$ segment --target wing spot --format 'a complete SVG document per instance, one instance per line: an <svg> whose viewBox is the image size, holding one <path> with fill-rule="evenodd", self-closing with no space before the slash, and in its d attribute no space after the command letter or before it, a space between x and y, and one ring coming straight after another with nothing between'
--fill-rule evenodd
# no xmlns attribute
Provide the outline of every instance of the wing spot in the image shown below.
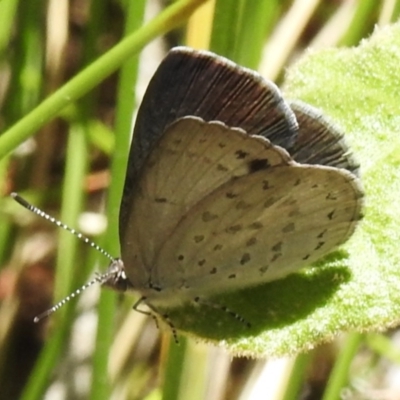
<svg viewBox="0 0 400 400"><path fill-rule="evenodd" d="M300 185L301 181L301 179L298 179L294 184L293 186L295 187L296 186Z"/></svg>
<svg viewBox="0 0 400 400"><path fill-rule="evenodd" d="M243 159L247 157L250 154L242 150L237 150L235 153L237 159Z"/></svg>
<svg viewBox="0 0 400 400"><path fill-rule="evenodd" d="M271 250L272 248L272 251L276 252L280 252L282 248L282 242L279 242L277 243L273 246L272 246Z"/></svg>
<svg viewBox="0 0 400 400"><path fill-rule="evenodd" d="M269 268L269 266L267 265L262 267L260 267L259 270L263 275Z"/></svg>
<svg viewBox="0 0 400 400"><path fill-rule="evenodd" d="M271 188L270 184L269 186L269 181L267 180L263 180L262 183L262 188L263 190L267 190Z"/></svg>
<svg viewBox="0 0 400 400"><path fill-rule="evenodd" d="M234 225L227 228L226 229L225 231L228 233L234 234L238 232L242 229L242 225L240 224L236 224L238 225Z"/></svg>
<svg viewBox="0 0 400 400"><path fill-rule="evenodd" d="M203 241L205 237L204 235L197 235L193 237L193 238L195 242L195 243L199 243Z"/></svg>
<svg viewBox="0 0 400 400"><path fill-rule="evenodd" d="M236 205L236 207L235 208L239 210L245 210L251 207L252 205L249 203L244 202L246 201L239 201Z"/></svg>
<svg viewBox="0 0 400 400"><path fill-rule="evenodd" d="M213 267L215 268L212 268L209 272L209 274L212 274L210 275L215 274L217 273L217 268Z"/></svg>
<svg viewBox="0 0 400 400"><path fill-rule="evenodd" d="M330 191L326 197L326 200L336 200L338 199L337 195L336 195L331 192Z"/></svg>
<svg viewBox="0 0 400 400"><path fill-rule="evenodd" d="M167 199L165 198L155 198L155 202L158 203L166 203L167 201Z"/></svg>
<svg viewBox="0 0 400 400"><path fill-rule="evenodd" d="M243 265L250 261L251 260L251 256L250 253L244 253L241 258L240 263L242 265Z"/></svg>
<svg viewBox="0 0 400 400"><path fill-rule="evenodd" d="M257 159L250 161L248 164L249 168L249 172L252 173L265 169L266 169L271 166L270 165L269 161L266 159Z"/></svg>
<svg viewBox="0 0 400 400"><path fill-rule="evenodd" d="M184 255L180 254L178 257L179 262L180 261L183 261L184 259Z"/></svg>
<svg viewBox="0 0 400 400"><path fill-rule="evenodd" d="M228 168L223 165L219 163L218 165L217 163L217 169L218 171L227 172L228 170Z"/></svg>
<svg viewBox="0 0 400 400"><path fill-rule="evenodd" d="M277 260L278 258L282 256L282 253L275 253L273 257L271 258L271 262L273 262Z"/></svg>
<svg viewBox="0 0 400 400"><path fill-rule="evenodd" d="M218 244L214 246L213 250L216 251L220 250L224 247L220 244Z"/></svg>
<svg viewBox="0 0 400 400"><path fill-rule="evenodd" d="M317 238L322 238L325 234L327 231L327 229L325 229L317 235Z"/></svg>
<svg viewBox="0 0 400 400"><path fill-rule="evenodd" d="M201 266L203 266L205 264L206 260L205 259L201 259L203 260L198 261L198 265Z"/></svg>
<svg viewBox="0 0 400 400"><path fill-rule="evenodd" d="M292 222L290 223L283 228L282 231L284 233L289 233L295 231L295 224Z"/></svg>
<svg viewBox="0 0 400 400"><path fill-rule="evenodd" d="M218 145L220 148L225 148L226 147L226 143L222 142L219 142Z"/></svg>
<svg viewBox="0 0 400 400"><path fill-rule="evenodd" d="M246 243L246 247L249 247L255 245L257 243L257 239L254 237L250 238Z"/></svg>
<svg viewBox="0 0 400 400"><path fill-rule="evenodd" d="M260 222L255 222L249 225L250 229L258 230L259 229L263 228L263 224Z"/></svg>
<svg viewBox="0 0 400 400"><path fill-rule="evenodd" d="M227 277L230 279L232 279L236 278L236 274L231 274Z"/></svg>
<svg viewBox="0 0 400 400"><path fill-rule="evenodd" d="M310 254L307 254L301 259L306 260L310 257Z"/></svg>
<svg viewBox="0 0 400 400"><path fill-rule="evenodd" d="M205 222L209 222L214 220L218 218L218 215L216 214L212 214L211 212L207 211L202 214L202 220Z"/></svg>
<svg viewBox="0 0 400 400"><path fill-rule="evenodd" d="M282 253L275 253L273 257L271 258L271 262L273 262L277 260L278 258L282 256Z"/></svg>
<svg viewBox="0 0 400 400"><path fill-rule="evenodd" d="M331 220L332 220L334 216L335 210L331 211L331 212L327 214L328 219Z"/></svg>
<svg viewBox="0 0 400 400"><path fill-rule="evenodd" d="M234 198L238 197L238 194L233 192L227 192L226 195L226 197L230 199L234 199Z"/></svg>
<svg viewBox="0 0 400 400"><path fill-rule="evenodd" d="M326 243L324 241L320 241L317 245L314 250L318 250Z"/></svg>

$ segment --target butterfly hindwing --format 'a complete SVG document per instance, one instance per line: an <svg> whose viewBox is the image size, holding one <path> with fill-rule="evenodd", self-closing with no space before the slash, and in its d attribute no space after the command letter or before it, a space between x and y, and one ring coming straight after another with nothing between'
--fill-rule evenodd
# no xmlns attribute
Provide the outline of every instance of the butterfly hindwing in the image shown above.
<svg viewBox="0 0 400 400"><path fill-rule="evenodd" d="M348 239L360 218L360 198L362 194L355 176L346 171L332 168L295 165L283 165L255 172L227 183L213 192L190 211L176 228L158 255L153 273L153 280L168 289L182 287L182 297L189 293L191 297L200 293L204 296L259 284L280 278L298 270L323 256Z"/></svg>

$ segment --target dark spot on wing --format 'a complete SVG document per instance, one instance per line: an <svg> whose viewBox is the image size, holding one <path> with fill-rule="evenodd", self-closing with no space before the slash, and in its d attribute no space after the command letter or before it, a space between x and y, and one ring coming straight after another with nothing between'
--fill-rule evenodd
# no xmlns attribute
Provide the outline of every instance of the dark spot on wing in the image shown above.
<svg viewBox="0 0 400 400"><path fill-rule="evenodd" d="M204 235L198 235L194 236L194 239L195 243L199 243L203 241L204 239Z"/></svg>
<svg viewBox="0 0 400 400"><path fill-rule="evenodd" d="M263 180L262 183L262 189L265 190L269 189L271 188L269 184L269 181L267 180Z"/></svg>
<svg viewBox="0 0 400 400"><path fill-rule="evenodd" d="M246 202L242 200L237 203L235 208L239 210L241 209L244 210L250 208L252 205L250 203L246 203Z"/></svg>
<svg viewBox="0 0 400 400"><path fill-rule="evenodd" d="M166 203L167 201L167 199L165 198L155 198L155 202L158 203Z"/></svg>
<svg viewBox="0 0 400 400"><path fill-rule="evenodd" d="M253 222L253 223L249 225L250 230L251 229L255 229L257 230L263 228L263 224L260 222Z"/></svg>
<svg viewBox="0 0 400 400"><path fill-rule="evenodd" d="M293 232L295 229L295 224L292 222L291 222L282 229L282 232L286 233Z"/></svg>
<svg viewBox="0 0 400 400"><path fill-rule="evenodd" d="M257 243L257 239L254 237L250 238L246 243L246 246L249 247Z"/></svg>
<svg viewBox="0 0 400 400"><path fill-rule="evenodd" d="M243 159L247 157L249 153L245 152L241 150L237 150L235 153L237 159Z"/></svg>
<svg viewBox="0 0 400 400"><path fill-rule="evenodd" d="M237 197L239 195L233 192L227 192L226 195L227 198L232 199L233 199Z"/></svg>
<svg viewBox="0 0 400 400"><path fill-rule="evenodd" d="M280 242L276 243L274 246L273 245L271 249L273 250L271 251L278 252L276 251L281 251L282 247L282 242Z"/></svg>
<svg viewBox="0 0 400 400"><path fill-rule="evenodd" d="M250 161L248 165L249 167L249 172L252 173L262 170L266 169L271 166L270 165L269 161L266 159L257 159Z"/></svg>
<svg viewBox="0 0 400 400"><path fill-rule="evenodd" d="M242 229L242 225L238 224L236 225L234 225L227 228L226 229L225 231L228 233L234 234L241 230Z"/></svg>
<svg viewBox="0 0 400 400"><path fill-rule="evenodd" d="M326 200L337 200L338 197L336 197L338 196L330 192L326 197Z"/></svg>
<svg viewBox="0 0 400 400"><path fill-rule="evenodd" d="M275 253L271 260L271 262L273 262L277 260L278 258L282 256L282 253Z"/></svg>
<svg viewBox="0 0 400 400"><path fill-rule="evenodd" d="M251 259L250 253L244 253L241 258L240 263L242 265L243 265L250 261Z"/></svg>
<svg viewBox="0 0 400 400"><path fill-rule="evenodd" d="M212 221L218 218L218 215L212 213L208 211L207 211L202 214L202 219L205 223L206 222Z"/></svg>
<svg viewBox="0 0 400 400"><path fill-rule="evenodd" d="M325 234L327 231L327 229L325 229L317 235L317 238L322 238Z"/></svg>

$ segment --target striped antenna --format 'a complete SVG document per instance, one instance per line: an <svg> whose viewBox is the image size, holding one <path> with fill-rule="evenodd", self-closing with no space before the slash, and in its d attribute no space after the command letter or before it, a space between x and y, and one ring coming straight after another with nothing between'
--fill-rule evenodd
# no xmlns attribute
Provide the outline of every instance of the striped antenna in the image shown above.
<svg viewBox="0 0 400 400"><path fill-rule="evenodd" d="M14 191L11 195L17 202L25 208L32 212L49 221L59 227L71 233L90 246L95 249L108 258L112 263L116 259L113 257L105 250L79 232L51 216L46 213L37 207L31 204L23 198L16 193Z"/></svg>
<svg viewBox="0 0 400 400"><path fill-rule="evenodd" d="M111 262L107 270L104 274L98 275L92 280L88 282L78 289L60 301L49 309L35 317L34 322L36 323L52 314L64 305L69 301L77 296L89 287L97 283L102 284L106 284L107 286L116 288L120 290L124 290L127 280L124 270L124 266L121 259L113 257L105 250L83 235L79 232L47 214L43 211L30 203L16 193L14 191L11 195L18 203L30 211L47 220L59 227L71 233L88 245L95 249L108 258Z"/></svg>

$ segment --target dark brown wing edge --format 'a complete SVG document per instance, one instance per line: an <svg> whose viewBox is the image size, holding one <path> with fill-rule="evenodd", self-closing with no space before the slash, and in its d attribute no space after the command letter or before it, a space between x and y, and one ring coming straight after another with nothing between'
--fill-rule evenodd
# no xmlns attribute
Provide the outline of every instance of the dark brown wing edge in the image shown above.
<svg viewBox="0 0 400 400"><path fill-rule="evenodd" d="M287 149L294 160L301 164L324 165L333 167L346 169L354 174L358 176L359 170L359 166L352 154L350 149L345 140L342 132L325 118L319 110L305 103L298 101L288 102L296 116L299 126L298 135L295 144Z"/></svg>

